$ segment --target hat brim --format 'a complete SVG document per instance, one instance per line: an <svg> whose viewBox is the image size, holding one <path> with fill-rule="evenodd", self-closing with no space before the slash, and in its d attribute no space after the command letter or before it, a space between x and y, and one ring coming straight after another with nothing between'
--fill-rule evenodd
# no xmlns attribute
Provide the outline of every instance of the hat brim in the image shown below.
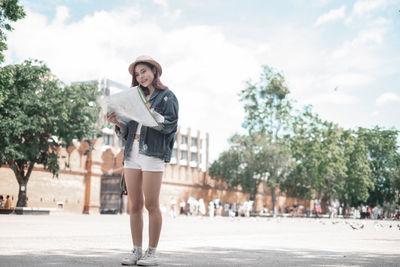
<svg viewBox="0 0 400 267"><path fill-rule="evenodd" d="M160 64L156 61L152 59L137 59L132 63L130 64L128 69L130 74L133 75L135 66L140 63L144 63L142 62L148 63L152 65L156 68L158 73L160 77L162 73L162 69Z"/></svg>

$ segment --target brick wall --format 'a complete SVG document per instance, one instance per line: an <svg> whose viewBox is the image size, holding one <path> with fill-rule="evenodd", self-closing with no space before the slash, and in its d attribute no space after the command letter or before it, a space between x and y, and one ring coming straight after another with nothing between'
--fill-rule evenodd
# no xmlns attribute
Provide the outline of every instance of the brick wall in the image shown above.
<svg viewBox="0 0 400 267"><path fill-rule="evenodd" d="M67 212L82 213L84 209L86 194L88 208L91 213L99 212L101 176L103 174L121 173L122 167L123 150L117 147L105 147L101 139L93 140L95 149L92 153L89 165L88 158L84 153L88 147L86 143L75 142L71 148L60 150L60 155L65 156L59 160L61 170L58 178L54 177L40 166L36 166L27 185L28 206L50 208ZM234 190L227 190L225 184L211 179L207 173L195 168L166 164L160 198L161 207L169 207L170 200L175 198L178 208L181 201L187 201L189 196L199 199L203 198L206 204L213 199L219 198L223 202L242 203L250 196ZM12 206L16 206L18 195L18 184L13 172L6 166L0 167L0 195L12 195ZM271 196L261 187L256 200L256 209L261 210L265 205L271 210ZM277 192L277 205L282 207L294 205L296 199L287 198ZM309 206L310 202L302 202L301 204ZM90 177L88 177L88 167L90 167ZM88 185L90 191L85 191Z"/></svg>

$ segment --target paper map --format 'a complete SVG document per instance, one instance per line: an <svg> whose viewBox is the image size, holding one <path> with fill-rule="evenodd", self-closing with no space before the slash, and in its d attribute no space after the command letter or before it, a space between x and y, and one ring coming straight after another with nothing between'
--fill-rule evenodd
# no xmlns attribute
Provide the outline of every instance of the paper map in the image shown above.
<svg viewBox="0 0 400 267"><path fill-rule="evenodd" d="M146 99L140 87L136 86L127 90L105 97L103 104L103 109L110 113L115 111L117 120L121 122L127 122L131 120L134 120L141 123L145 126L150 127L154 127L158 126L158 124L149 108L150 104Z"/></svg>

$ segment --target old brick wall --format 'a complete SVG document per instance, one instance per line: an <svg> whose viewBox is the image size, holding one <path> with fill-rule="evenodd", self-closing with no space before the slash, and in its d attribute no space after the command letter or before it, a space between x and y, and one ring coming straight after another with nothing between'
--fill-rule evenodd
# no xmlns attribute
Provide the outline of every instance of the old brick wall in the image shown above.
<svg viewBox="0 0 400 267"><path fill-rule="evenodd" d="M36 166L27 185L28 207L39 207L57 209L67 212L82 213L85 203L86 186L90 186L88 203L90 212L99 212L100 202L100 196L101 174L121 173L122 167L123 150L117 147L105 147L101 138L93 141L95 149L92 153L90 165L87 161L88 157L84 154L88 147L87 143L76 142L69 149L60 149L60 172L59 177L54 177L40 166ZM176 200L178 208L181 201L187 201L190 195L197 199L203 198L207 207L208 202L217 198L221 199L223 203L243 203L250 196L234 190L227 190L224 183L212 179L205 173L196 168L187 167L167 164L165 169L160 199L161 206L168 207L172 198ZM6 165L0 168L0 195L11 195L13 199L14 208L18 197L18 184L13 172ZM266 205L270 210L272 205L271 197L267 190L261 187L256 200L256 209L260 210ZM287 198L277 192L277 207L291 206L297 201L291 198ZM301 202L304 206L309 206L310 202ZM90 166L90 177L88 177L88 166Z"/></svg>

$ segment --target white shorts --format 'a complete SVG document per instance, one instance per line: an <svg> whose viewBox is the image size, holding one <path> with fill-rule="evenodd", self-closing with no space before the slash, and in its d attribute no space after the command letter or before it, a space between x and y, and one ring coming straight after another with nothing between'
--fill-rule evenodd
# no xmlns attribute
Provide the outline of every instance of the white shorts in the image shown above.
<svg viewBox="0 0 400 267"><path fill-rule="evenodd" d="M138 140L134 140L131 150L124 162L124 168L135 169L139 169L143 171L162 172L164 171L165 162L161 159L154 157L150 157L139 153L139 144Z"/></svg>

